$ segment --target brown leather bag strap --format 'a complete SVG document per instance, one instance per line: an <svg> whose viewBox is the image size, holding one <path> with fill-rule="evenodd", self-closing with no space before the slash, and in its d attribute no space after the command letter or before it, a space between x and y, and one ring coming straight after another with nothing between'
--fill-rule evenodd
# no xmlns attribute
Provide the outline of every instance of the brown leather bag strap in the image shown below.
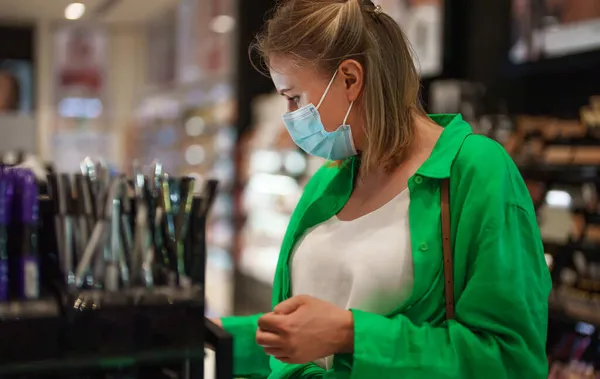
<svg viewBox="0 0 600 379"><path fill-rule="evenodd" d="M450 203L449 196L449 179L444 179L441 184L441 214L442 236L443 258L444 270L446 310L446 319L451 320L455 318L454 290L453 269L453 257L451 241Z"/></svg>

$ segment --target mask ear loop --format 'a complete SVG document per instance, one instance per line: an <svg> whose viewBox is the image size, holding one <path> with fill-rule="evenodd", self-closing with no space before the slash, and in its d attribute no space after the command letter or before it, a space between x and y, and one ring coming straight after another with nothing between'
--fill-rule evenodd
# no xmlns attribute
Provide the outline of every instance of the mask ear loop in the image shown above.
<svg viewBox="0 0 600 379"><path fill-rule="evenodd" d="M347 125L346 123L353 106L353 102L354 104L353 100L350 104L350 105L346 114L342 125Z"/></svg>
<svg viewBox="0 0 600 379"><path fill-rule="evenodd" d="M323 102L335 79L337 75L338 71L336 70L333 76L323 94L320 101L316 107L317 111L319 109Z"/></svg>
<svg viewBox="0 0 600 379"><path fill-rule="evenodd" d="M350 104L342 125L344 126L348 126L349 127L347 124L347 120L352 109L354 101L353 100ZM351 130L350 128L349 144L350 143L352 150L355 153L353 154L357 154L357 152L352 135Z"/></svg>

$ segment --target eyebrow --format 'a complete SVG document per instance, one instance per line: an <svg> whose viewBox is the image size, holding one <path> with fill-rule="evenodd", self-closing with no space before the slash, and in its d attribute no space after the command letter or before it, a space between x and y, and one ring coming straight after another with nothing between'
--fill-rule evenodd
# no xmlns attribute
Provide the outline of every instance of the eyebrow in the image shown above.
<svg viewBox="0 0 600 379"><path fill-rule="evenodd" d="M292 89L293 91L293 87L289 87L291 88L285 88L279 91L279 94L285 96L287 96L286 93L287 92L291 91Z"/></svg>

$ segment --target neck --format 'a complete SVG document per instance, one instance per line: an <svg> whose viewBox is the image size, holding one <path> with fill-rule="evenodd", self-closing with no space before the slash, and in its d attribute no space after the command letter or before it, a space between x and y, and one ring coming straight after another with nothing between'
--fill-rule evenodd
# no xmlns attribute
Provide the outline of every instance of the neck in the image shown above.
<svg viewBox="0 0 600 379"><path fill-rule="evenodd" d="M396 171L406 169L410 167L409 171L418 169L430 156L443 130L444 129L425 115L415 115L413 119L415 130L415 137L409 152L403 161L395 169L389 170L381 169L374 172L369 175L375 177L387 177L391 175L395 175Z"/></svg>
<svg viewBox="0 0 600 379"><path fill-rule="evenodd" d="M422 155L429 157L443 130L443 128L437 124L435 122L425 115L419 115L414 117L415 129L415 140L410 153L407 158L409 160Z"/></svg>

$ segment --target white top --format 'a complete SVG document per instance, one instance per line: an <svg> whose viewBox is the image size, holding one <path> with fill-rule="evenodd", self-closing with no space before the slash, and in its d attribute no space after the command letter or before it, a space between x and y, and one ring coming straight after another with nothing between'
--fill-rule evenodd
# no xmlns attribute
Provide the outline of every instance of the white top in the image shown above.
<svg viewBox="0 0 600 379"><path fill-rule="evenodd" d="M358 219L346 222L340 220L335 216L310 230L305 235L297 244L291 262L291 278L293 295L309 295L334 304L341 308L348 309L352 308L383 315L391 313L407 300L411 293L413 285L413 265L411 249L408 212L409 200L409 191L405 190L382 207ZM331 367L332 357L314 362L327 369Z"/></svg>

